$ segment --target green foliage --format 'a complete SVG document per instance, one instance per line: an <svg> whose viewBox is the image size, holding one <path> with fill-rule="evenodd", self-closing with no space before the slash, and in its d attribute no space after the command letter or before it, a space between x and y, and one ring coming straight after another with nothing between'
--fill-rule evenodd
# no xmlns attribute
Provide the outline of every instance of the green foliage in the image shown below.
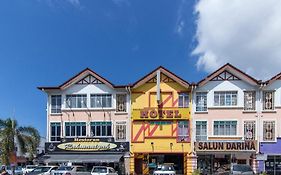
<svg viewBox="0 0 281 175"><path fill-rule="evenodd" d="M191 173L193 174L191 175L200 175L200 171L201 170L197 169Z"/></svg>
<svg viewBox="0 0 281 175"><path fill-rule="evenodd" d="M0 119L0 134L1 152L1 156L2 164L6 164L6 165L10 164L10 160L13 155L15 155L16 151L16 144L19 148L19 150L22 154L27 153L31 155L37 154L36 153L36 148L39 146L40 142L40 137L39 133L35 128L31 127L24 127L18 126L17 121L11 119L11 118L5 119L7 120Z"/></svg>

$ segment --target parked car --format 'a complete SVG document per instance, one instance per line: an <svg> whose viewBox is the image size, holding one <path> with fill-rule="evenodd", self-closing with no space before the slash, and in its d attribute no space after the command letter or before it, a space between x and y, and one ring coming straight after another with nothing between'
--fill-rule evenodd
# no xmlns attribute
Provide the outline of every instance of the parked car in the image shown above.
<svg viewBox="0 0 281 175"><path fill-rule="evenodd" d="M95 166L92 168L91 175L118 175L118 174L112 167L100 166Z"/></svg>
<svg viewBox="0 0 281 175"><path fill-rule="evenodd" d="M242 175L253 175L255 174L251 166L246 164L232 164L230 168L230 174L233 175L237 174Z"/></svg>
<svg viewBox="0 0 281 175"><path fill-rule="evenodd" d="M82 166L62 166L60 167L56 170L52 172L52 175L91 175L91 172L86 169L86 167Z"/></svg>
<svg viewBox="0 0 281 175"><path fill-rule="evenodd" d="M12 166L8 166L7 165L6 170L8 174L12 174L12 170L14 167L14 175L23 175L22 167L20 166L16 166L10 167Z"/></svg>
<svg viewBox="0 0 281 175"><path fill-rule="evenodd" d="M36 165L26 165L22 170L24 175L30 172L36 168L38 166Z"/></svg>
<svg viewBox="0 0 281 175"><path fill-rule="evenodd" d="M51 175L51 171L52 172L58 169L58 167L56 166L37 166L34 170L27 174L30 175Z"/></svg>
<svg viewBox="0 0 281 175"><path fill-rule="evenodd" d="M163 165L158 165L154 172L153 171L153 175L175 175L176 173L176 172L173 165L171 164L161 164Z"/></svg>

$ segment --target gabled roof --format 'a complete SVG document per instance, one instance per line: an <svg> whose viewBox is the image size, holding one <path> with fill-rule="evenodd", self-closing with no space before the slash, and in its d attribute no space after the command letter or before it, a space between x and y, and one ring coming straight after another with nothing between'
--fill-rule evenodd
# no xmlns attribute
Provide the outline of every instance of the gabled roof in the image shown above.
<svg viewBox="0 0 281 175"><path fill-rule="evenodd" d="M261 81L259 81L247 74L239 69L235 67L229 63L227 63L209 75L208 76L197 83L198 86L202 86L206 84L207 82L211 81L221 74L225 72L231 75L233 75L233 79L231 80L237 80L241 79L253 85L257 85L260 84Z"/></svg>
<svg viewBox="0 0 281 175"><path fill-rule="evenodd" d="M38 87L38 89L43 90L63 90L69 87L77 82L83 78L88 75L92 75L93 76L101 82L112 88L116 87L113 84L95 72L89 68L86 68L76 75L65 82L59 86L55 87Z"/></svg>
<svg viewBox="0 0 281 175"><path fill-rule="evenodd" d="M268 85L271 84L275 81L279 79L281 79L281 71L280 73L274 76L270 79L264 82Z"/></svg>
<svg viewBox="0 0 281 175"><path fill-rule="evenodd" d="M160 72L172 79L184 87L189 88L190 84L191 83L189 83L178 76L167 69L161 66L159 66L159 67L155 69L137 81L131 85L129 86L132 88L136 88L144 84L156 76L158 70L160 70Z"/></svg>

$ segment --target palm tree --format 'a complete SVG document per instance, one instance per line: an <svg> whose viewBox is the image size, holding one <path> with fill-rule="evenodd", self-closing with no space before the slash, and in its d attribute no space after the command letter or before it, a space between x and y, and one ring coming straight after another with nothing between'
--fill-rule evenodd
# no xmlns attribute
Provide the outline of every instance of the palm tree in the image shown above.
<svg viewBox="0 0 281 175"><path fill-rule="evenodd" d="M33 127L26 127L18 126L17 121L10 118L6 119L7 120L0 119L0 134L1 150L1 154L2 164L6 164L7 165L11 162L10 160L12 156L15 156L16 150L16 145L19 149L20 153L24 154L28 152L31 157L35 154L40 142L40 136L38 130Z"/></svg>

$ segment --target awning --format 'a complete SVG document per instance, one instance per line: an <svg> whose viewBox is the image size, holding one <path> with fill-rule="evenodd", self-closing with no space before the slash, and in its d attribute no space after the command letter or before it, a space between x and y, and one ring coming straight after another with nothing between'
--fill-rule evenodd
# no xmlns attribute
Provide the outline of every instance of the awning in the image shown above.
<svg viewBox="0 0 281 175"><path fill-rule="evenodd" d="M119 162L120 158L124 155L120 154L54 154L50 155L45 155L44 158L45 159L44 162L47 163L62 163L66 162L79 163L104 163Z"/></svg>

